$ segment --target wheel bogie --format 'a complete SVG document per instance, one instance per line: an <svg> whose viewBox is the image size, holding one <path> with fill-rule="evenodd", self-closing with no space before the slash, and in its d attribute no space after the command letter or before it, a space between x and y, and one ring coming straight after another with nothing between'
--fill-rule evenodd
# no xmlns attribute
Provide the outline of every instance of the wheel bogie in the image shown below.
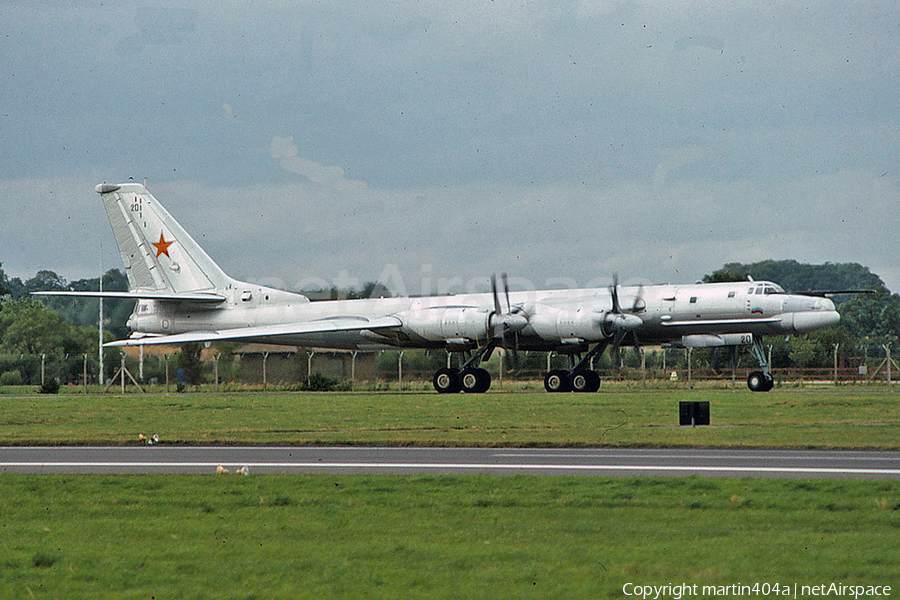
<svg viewBox="0 0 900 600"><path fill-rule="evenodd" d="M487 370L480 368L467 368L460 372L456 369L448 368L441 368L435 374L433 380L433 386L438 393L457 393L461 391L468 393L484 393L491 387L491 376Z"/></svg>

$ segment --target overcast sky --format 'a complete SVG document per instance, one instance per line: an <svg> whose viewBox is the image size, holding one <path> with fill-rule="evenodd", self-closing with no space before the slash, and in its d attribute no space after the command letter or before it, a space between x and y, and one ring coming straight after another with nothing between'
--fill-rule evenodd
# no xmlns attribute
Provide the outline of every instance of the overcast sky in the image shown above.
<svg viewBox="0 0 900 600"><path fill-rule="evenodd" d="M9 275L27 278L49 268L71 280L94 276L103 268L121 267L108 221L93 187L100 182L142 181L231 276L293 289L319 281L360 282L380 278L411 295L503 271L533 285L605 282L616 271L624 281L691 282L729 262L788 258L810 263L857 262L869 267L895 292L900 289L900 7L896 0L783 2L715 0L454 1L342 2L80 2L0 2L0 261Z"/></svg>

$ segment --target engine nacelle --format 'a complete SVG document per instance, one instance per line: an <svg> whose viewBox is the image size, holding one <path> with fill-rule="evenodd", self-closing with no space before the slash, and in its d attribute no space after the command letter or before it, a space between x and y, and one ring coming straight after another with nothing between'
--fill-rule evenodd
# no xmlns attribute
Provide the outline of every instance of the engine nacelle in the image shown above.
<svg viewBox="0 0 900 600"><path fill-rule="evenodd" d="M489 309L472 307L440 307L408 311L397 315L403 323L401 330L409 335L416 336L429 341L444 341L454 339L463 339L475 341L486 341L489 336L489 320L491 311Z"/></svg>
<svg viewBox="0 0 900 600"><path fill-rule="evenodd" d="M558 309L553 307L539 306L528 322L529 326L540 338L550 341L555 341L577 339L587 341L598 341L608 337L604 324L607 311L596 311L589 309Z"/></svg>

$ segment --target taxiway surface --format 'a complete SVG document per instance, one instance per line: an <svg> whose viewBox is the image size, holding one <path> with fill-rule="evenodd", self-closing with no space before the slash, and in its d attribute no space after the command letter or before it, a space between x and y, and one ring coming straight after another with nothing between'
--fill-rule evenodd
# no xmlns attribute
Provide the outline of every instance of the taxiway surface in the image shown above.
<svg viewBox="0 0 900 600"><path fill-rule="evenodd" d="M313 447L204 447L156 445L125 447L0 447L0 472L94 474L165 473L212 474L219 465L232 471L245 466L253 473L391 474L456 473L604 476L636 476L643 475L814 478L869 478L900 479L900 452L688 449L558 449L471 448Z"/></svg>

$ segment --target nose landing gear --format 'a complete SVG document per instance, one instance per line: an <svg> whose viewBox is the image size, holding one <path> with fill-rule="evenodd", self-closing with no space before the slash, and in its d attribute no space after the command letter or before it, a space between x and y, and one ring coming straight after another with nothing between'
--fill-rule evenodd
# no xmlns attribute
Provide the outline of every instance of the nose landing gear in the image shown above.
<svg viewBox="0 0 900 600"><path fill-rule="evenodd" d="M767 392L772 390L774 386L774 377L772 376L761 337L754 336L752 345L750 350L759 363L761 370L752 372L748 375L747 384L749 389L753 392Z"/></svg>

